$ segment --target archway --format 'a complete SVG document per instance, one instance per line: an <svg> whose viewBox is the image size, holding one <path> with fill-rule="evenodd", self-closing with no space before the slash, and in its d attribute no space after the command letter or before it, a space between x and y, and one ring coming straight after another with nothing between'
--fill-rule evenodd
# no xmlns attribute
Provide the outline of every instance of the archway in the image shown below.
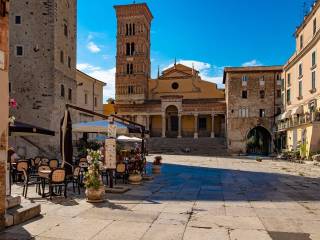
<svg viewBox="0 0 320 240"><path fill-rule="evenodd" d="M178 136L179 124L178 113L178 109L176 106L172 105L171 105L167 107L166 112L166 122L167 120L166 129L166 136L169 137L176 137Z"/></svg>
<svg viewBox="0 0 320 240"><path fill-rule="evenodd" d="M263 127L259 126L250 130L247 136L247 152L248 154L267 155L270 153L271 145L271 135L268 130Z"/></svg>

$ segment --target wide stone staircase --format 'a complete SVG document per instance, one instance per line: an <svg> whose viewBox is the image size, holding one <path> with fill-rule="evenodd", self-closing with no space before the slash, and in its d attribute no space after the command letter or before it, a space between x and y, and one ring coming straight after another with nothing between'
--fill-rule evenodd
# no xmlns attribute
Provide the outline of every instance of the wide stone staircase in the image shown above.
<svg viewBox="0 0 320 240"><path fill-rule="evenodd" d="M182 139L174 138L153 138L155 137L147 139L147 149L150 154L175 154L179 155L180 154L206 156L224 156L228 155L228 152L226 146L225 138L200 138L196 139L190 138L180 138Z"/></svg>

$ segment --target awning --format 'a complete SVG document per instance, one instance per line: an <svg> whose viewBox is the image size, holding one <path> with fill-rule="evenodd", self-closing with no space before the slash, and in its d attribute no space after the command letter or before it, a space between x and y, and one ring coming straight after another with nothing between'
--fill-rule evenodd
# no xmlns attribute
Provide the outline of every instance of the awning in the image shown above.
<svg viewBox="0 0 320 240"><path fill-rule="evenodd" d="M300 115L304 113L304 109L302 104L301 106L297 107L292 110L292 115Z"/></svg>
<svg viewBox="0 0 320 240"><path fill-rule="evenodd" d="M44 128L39 127L29 124L17 121L15 121L14 124L9 126L9 135L12 136L17 136L21 137L26 136L33 136L44 135L55 136L55 132Z"/></svg>
<svg viewBox="0 0 320 240"><path fill-rule="evenodd" d="M118 138L117 136L117 141L122 142L142 142L142 139L135 137L119 136Z"/></svg>
<svg viewBox="0 0 320 240"><path fill-rule="evenodd" d="M102 121L85 122L74 124L72 126L73 132L92 133L107 133L109 124L109 121L105 120L100 120ZM117 134L125 135L129 133L140 133L141 129L132 125L123 123L116 121L114 123L117 127Z"/></svg>

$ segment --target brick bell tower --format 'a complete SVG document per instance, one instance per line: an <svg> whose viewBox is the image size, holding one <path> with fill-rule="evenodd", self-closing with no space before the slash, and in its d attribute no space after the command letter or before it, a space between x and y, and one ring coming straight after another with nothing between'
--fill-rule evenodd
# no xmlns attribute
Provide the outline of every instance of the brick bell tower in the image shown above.
<svg viewBox="0 0 320 240"><path fill-rule="evenodd" d="M148 82L150 78L151 67L150 56L150 34L151 22L153 18L152 14L146 3L141 4L119 5L114 7L116 11L117 19L117 45L116 68L116 104L141 104L148 99Z"/></svg>

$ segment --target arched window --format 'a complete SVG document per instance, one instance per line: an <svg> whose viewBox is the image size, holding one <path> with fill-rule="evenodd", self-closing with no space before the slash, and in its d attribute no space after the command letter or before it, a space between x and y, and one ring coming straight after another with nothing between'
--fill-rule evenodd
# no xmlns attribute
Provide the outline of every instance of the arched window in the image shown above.
<svg viewBox="0 0 320 240"><path fill-rule="evenodd" d="M129 34L131 37L132 33L132 24L129 24Z"/></svg>
<svg viewBox="0 0 320 240"><path fill-rule="evenodd" d="M128 24L126 24L126 36L128 36L129 32Z"/></svg>
<svg viewBox="0 0 320 240"><path fill-rule="evenodd" d="M133 24L133 35L135 35L135 24Z"/></svg>
<svg viewBox="0 0 320 240"><path fill-rule="evenodd" d="M133 74L133 64L130 64L130 74Z"/></svg>
<svg viewBox="0 0 320 240"><path fill-rule="evenodd" d="M130 74L130 64L127 64L127 74Z"/></svg>
<svg viewBox="0 0 320 240"><path fill-rule="evenodd" d="M63 65L64 61L64 53L61 49L60 54L60 61Z"/></svg>

